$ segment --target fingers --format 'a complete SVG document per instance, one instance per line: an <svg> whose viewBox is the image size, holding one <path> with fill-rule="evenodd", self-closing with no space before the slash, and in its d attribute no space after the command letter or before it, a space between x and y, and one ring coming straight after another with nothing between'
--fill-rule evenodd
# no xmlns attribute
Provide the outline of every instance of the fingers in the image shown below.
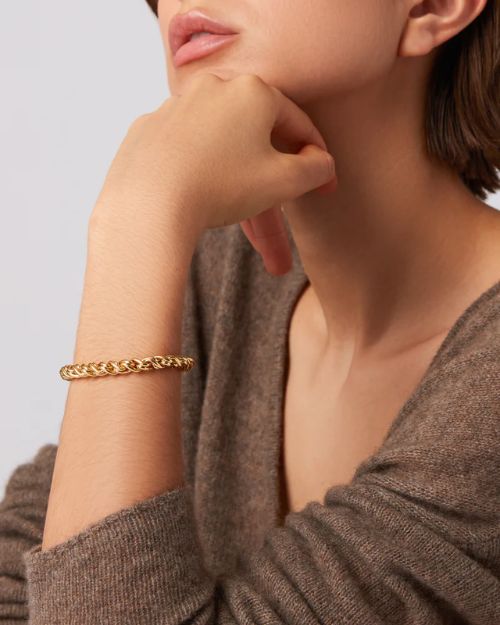
<svg viewBox="0 0 500 625"><path fill-rule="evenodd" d="M335 174L335 177L331 180L325 184L320 186L321 187L316 188L316 192L317 192L321 195L326 195L336 190L337 188L337 178Z"/></svg>
<svg viewBox="0 0 500 625"><path fill-rule="evenodd" d="M275 87L270 85L270 87L274 94L276 104L275 121L273 131L277 136L282 138L288 142L306 145L311 143L328 152L326 143L318 130L314 125L309 117L302 109Z"/></svg>
<svg viewBox="0 0 500 625"><path fill-rule="evenodd" d="M287 154L276 152L275 158L277 162L276 167L269 168L273 171L281 200L292 200L309 192L316 189L323 194L327 193L336 188L335 164L333 158L326 152L315 145L309 144L302 148L298 154Z"/></svg>
<svg viewBox="0 0 500 625"><path fill-rule="evenodd" d="M284 216L281 210L281 205L278 204L250 219L244 220L240 224L245 234L253 246L259 253L262 257L267 271L274 275L281 275L288 272L292 268L293 260L291 253L290 244L284 221Z"/></svg>
<svg viewBox="0 0 500 625"><path fill-rule="evenodd" d="M272 119L274 119L272 130L277 140L278 145L292 146L300 151L290 154L279 151L272 146L272 163L266 162L266 176L270 176L275 192L272 202L294 199L314 189L323 195L336 189L335 163L320 133L306 113L289 98L273 86L267 85L273 93L275 106ZM276 275L287 273L293 265L293 260L280 202L253 217L240 222L242 229L255 250L260 253L269 272Z"/></svg>
<svg viewBox="0 0 500 625"><path fill-rule="evenodd" d="M256 251L260 254L260 250L259 250L257 241L254 236L252 224L250 218L240 221L240 225L245 235Z"/></svg>
<svg viewBox="0 0 500 625"><path fill-rule="evenodd" d="M288 195L282 199L293 199L313 189L324 195L336 189L335 162L326 145L320 133L306 113L289 98L276 88L270 85L276 105L274 126L272 132L277 138L278 148L282 145L296 145L299 153L288 155L278 149L274 151L283 166L288 168L285 179L290 181Z"/></svg>

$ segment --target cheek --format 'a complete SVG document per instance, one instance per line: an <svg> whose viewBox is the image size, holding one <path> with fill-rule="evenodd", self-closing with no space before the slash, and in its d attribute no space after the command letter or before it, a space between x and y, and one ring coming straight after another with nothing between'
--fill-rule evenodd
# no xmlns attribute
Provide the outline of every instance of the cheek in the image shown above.
<svg viewBox="0 0 500 625"><path fill-rule="evenodd" d="M255 73L300 105L325 97L332 97L360 89L369 82L375 81L388 72L397 54L401 26L391 0L313 0L274 0L271 4L254 0L253 14L248 15L240 40L225 50L178 69L173 66L168 43L168 24L174 13L174 7L168 3L160 4L160 28L163 41L170 92L174 95L180 95L186 83L195 73L209 71L227 80L243 73Z"/></svg>
<svg viewBox="0 0 500 625"><path fill-rule="evenodd" d="M396 57L401 32L396 13L391 10L392 4L384 0L323 0L314 2L313 12L310 3L304 3L297 0L288 0L274 5L262 17L258 30L247 33L249 54L248 63L263 79L277 87L300 104L328 95L332 97L362 88L367 83L378 80L389 71Z"/></svg>

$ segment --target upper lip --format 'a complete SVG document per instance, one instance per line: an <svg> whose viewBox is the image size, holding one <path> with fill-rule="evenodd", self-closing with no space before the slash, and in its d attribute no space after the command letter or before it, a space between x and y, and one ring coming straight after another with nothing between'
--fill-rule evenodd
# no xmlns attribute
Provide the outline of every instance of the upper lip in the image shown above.
<svg viewBox="0 0 500 625"><path fill-rule="evenodd" d="M205 31L217 34L235 34L234 29L226 24L209 17L199 10L195 9L183 14L178 14L173 17L169 26L169 44L174 56L178 49L188 41L193 33Z"/></svg>

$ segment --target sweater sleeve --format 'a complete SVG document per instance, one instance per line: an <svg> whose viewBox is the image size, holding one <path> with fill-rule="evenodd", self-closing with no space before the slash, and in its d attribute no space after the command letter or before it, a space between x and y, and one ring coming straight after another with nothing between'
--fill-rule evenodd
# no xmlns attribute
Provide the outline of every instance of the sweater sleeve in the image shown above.
<svg viewBox="0 0 500 625"><path fill-rule="evenodd" d="M351 483L329 487L322 502L309 502L302 510L288 514L283 525L270 528L261 547L243 559L235 571L214 578L205 568L196 530L191 486L168 491L114 513L76 535L42 553L37 545L25 554L32 625L64 625L75 621L80 625L189 625L391 625L493 625L500 622L500 417L498 353L490 349L454 358L425 379L379 451L359 465Z"/></svg>
<svg viewBox="0 0 500 625"><path fill-rule="evenodd" d="M49 613L36 607L32 618L32 609L28 607L28 586L23 555L32 547L41 546L52 479L58 445L49 443L42 446L31 460L15 468L8 480L4 497L0 504L0 624L7 625L28 621L30 617L35 623L41 619L55 624L63 616L52 619ZM203 322L200 304L201 290L199 271L202 263L212 262L214 234L211 238L207 235L201 237L194 254L187 284L183 315L182 352L195 357L196 365L182 380L182 403L181 410L186 483L191 485L194 478L194 462L197 444L196 435L199 424L199 408L202 402L206 372L206 348L203 331ZM75 620L71 618L62 619L68 625ZM54 587L55 596L59 591Z"/></svg>
<svg viewBox="0 0 500 625"><path fill-rule="evenodd" d="M56 445L48 444L40 448L32 461L18 465L10 476L6 486L4 498L0 503L0 623L8 625L27 621L28 615L26 582L22 553L42 541L44 524L53 468L57 449Z"/></svg>

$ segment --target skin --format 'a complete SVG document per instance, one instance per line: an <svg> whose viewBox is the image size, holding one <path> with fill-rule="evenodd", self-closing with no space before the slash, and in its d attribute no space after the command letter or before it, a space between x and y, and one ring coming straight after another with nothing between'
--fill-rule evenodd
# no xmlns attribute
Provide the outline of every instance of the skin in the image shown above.
<svg viewBox="0 0 500 625"><path fill-rule="evenodd" d="M254 73L297 103L316 125L335 160L338 183L334 194L309 193L282 204L310 284L310 325L318 339L318 357L327 362L340 362L343 378L355 359L363 355L400 350L402 345L414 345L446 330L468 302L499 277L495 253L500 237L499 212L474 197L449 167L429 159L424 150L423 111L426 80L438 46L459 33L482 12L487 0L461 0L420 2L415 0L352 0L348 1L315 0L313 4L286 0L272 3L254 0L226 5L212 3L202 9L234 26L240 39L219 52L177 68L173 65L167 37L169 23L174 14L188 11L192 6L159 0L159 17L171 93L180 95L195 75L208 71L228 80L241 73ZM271 273L284 273L290 269L289 256L268 249L266 266ZM431 311L427 301L436 302Z"/></svg>
<svg viewBox="0 0 500 625"><path fill-rule="evenodd" d="M414 1L320 0L310 16L302 3L240 2L225 8L224 17L240 30L241 38L224 50L174 70L167 44L168 23L180 6L170 0L160 0L159 13L172 98L133 123L115 157L89 222L87 266L73 363L180 352L182 310L187 276L194 248L203 229L240 222L256 243L271 273L280 274L289 269L284 236L266 236L284 219L278 207L282 202L310 282L294 324L292 364L306 355L304 368L294 366L293 389L303 388L305 397L329 406L307 379L316 364L345 386L369 361L374 371L383 359L440 335L475 296L499 278L495 254L500 239L497 212L473 198L449 170L426 159L422 147L422 105L424 80L432 50L472 22L484 6L484 0ZM172 370L77 380L70 383L49 499L42 548L47 550L117 510L183 484L180 415L180 372ZM274 139L284 152L269 147L269 135L276 121L281 128ZM335 157L338 180L334 185L325 147ZM316 192L323 184L331 190L324 196Z"/></svg>
<svg viewBox="0 0 500 625"><path fill-rule="evenodd" d="M210 73L198 75L181 96L167 99L154 112L142 115L132 123L117 152L89 220L87 262L73 364L179 353L181 348L181 327L187 277L196 243L204 230L255 218L268 224L279 202L331 184L333 177L333 160L324 149L324 143L308 116L294 103L255 75L245 74L227 82ZM49 549L112 512L184 484L180 419L180 371L168 370L73 380L69 389L49 497L42 548ZM275 127L282 138L303 145L298 154L283 154L270 145L269 136ZM227 177L230 168L238 174Z"/></svg>
<svg viewBox="0 0 500 625"><path fill-rule="evenodd" d="M159 11L171 93L181 93L197 73L209 71L227 80L242 72L255 73L296 102L309 115L335 159L338 180L334 194L308 193L282 204L309 282L294 311L289 332L289 368L284 405L284 475L286 494L282 494L282 520L288 510L300 510L310 499L320 501L329 485L348 482L359 462L370 455L382 441L395 415L414 389L455 320L474 299L499 278L500 213L474 197L450 168L429 158L425 151L423 122L426 82L439 46L468 26L483 11L486 0L432 0L426 3L413 0L315 0L311 3L283 0L271 3L258 0L206 6L241 33L238 41L222 51L176 69L172 63L166 35L173 14L193 7L160 0ZM267 270L278 275L291 269L286 233L259 240ZM242 222L242 228L258 250L255 234L265 234L265 224Z"/></svg>

